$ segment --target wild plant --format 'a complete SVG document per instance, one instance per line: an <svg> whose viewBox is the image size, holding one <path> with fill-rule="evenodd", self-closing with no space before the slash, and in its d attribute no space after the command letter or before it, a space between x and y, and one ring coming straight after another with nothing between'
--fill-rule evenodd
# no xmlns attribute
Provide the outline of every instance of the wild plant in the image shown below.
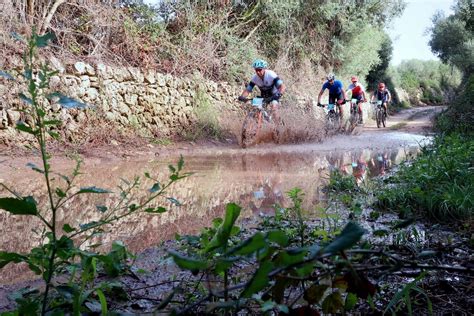
<svg viewBox="0 0 474 316"><path fill-rule="evenodd" d="M34 32L28 40L14 33L15 39L27 47L23 56L24 70L18 83L26 86L27 92L19 94L19 98L28 106L22 111L31 119L27 123L20 121L15 125L17 129L32 136L41 158L42 165L27 164L30 168L41 174L46 186L48 201L47 205L39 205L34 197L30 195L24 196L2 182L0 186L8 195L0 197L0 208L14 216L30 216L38 218L43 225L41 242L28 253L24 254L13 252L0 251L0 269L11 263L26 263L29 269L43 279L45 287L38 291L16 293L18 308L15 313L19 315L50 314L58 315L68 311L74 315L95 312L107 313L107 295L127 297L119 283L110 281L97 282L97 278L100 273L115 277L128 272L128 263L132 256L121 242L114 242L109 253L103 254L95 252L93 247L86 247L84 243L103 231L106 226L117 222L125 217L140 213L159 214L167 211L165 207L157 204L157 198L165 196L170 203L180 204L174 197L167 197L167 189L176 182L190 174L182 172L184 162L181 157L176 166L169 165L170 175L166 183L161 183L147 172L144 177L155 183L144 194L140 195L142 181L138 176L130 181L124 179L118 190L118 202L110 207L96 206L101 219L75 226L66 223L59 228L58 215L59 211L72 212L66 207L79 196L85 194L112 194L112 191L92 186L77 188L75 181L80 172L81 161L77 160L76 166L70 175L59 174L54 171L51 164L51 154L47 149L48 138L59 138L58 132L60 121L48 118L48 107L51 102L57 102L64 108L83 108L87 105L57 92L50 92L49 81L57 72L50 69L47 64L37 61L36 49L45 47L55 37L50 33L40 36ZM15 80L13 76L2 71L0 75L10 80Z"/></svg>

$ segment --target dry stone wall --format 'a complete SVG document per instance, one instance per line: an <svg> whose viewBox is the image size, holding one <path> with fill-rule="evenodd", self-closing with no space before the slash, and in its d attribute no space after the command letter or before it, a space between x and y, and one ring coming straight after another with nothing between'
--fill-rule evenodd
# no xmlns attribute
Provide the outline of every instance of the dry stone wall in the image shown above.
<svg viewBox="0 0 474 316"><path fill-rule="evenodd" d="M124 68L112 67L102 64L92 65L82 62L78 62L72 65L62 66L57 60L51 64L59 71L58 75L51 78L50 85L53 90L60 91L69 96L88 104L89 108L85 110L67 109L62 109L59 105L53 104L49 106L49 114L62 120L64 129L70 132L79 131L82 125L87 124L92 112L99 119L115 123L119 126L126 128L133 128L144 131L153 132L159 131L160 135L169 135L191 126L196 119L194 109L200 106L200 99L196 97L199 92L216 108L227 108L234 111L237 107L235 100L240 91L226 83L218 83L203 79L198 75L187 78L179 78L159 73L152 70L143 71L136 68ZM29 120L22 115L21 111L26 105L20 103L17 96L21 89L12 82L0 81L0 134L12 136L15 132L14 127L18 120Z"/></svg>

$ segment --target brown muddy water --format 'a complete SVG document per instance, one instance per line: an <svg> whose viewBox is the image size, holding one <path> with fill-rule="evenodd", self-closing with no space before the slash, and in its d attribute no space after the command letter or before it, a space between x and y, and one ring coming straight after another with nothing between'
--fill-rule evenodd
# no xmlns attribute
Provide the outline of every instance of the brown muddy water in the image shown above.
<svg viewBox="0 0 474 316"><path fill-rule="evenodd" d="M193 172L193 175L178 182L169 190L167 195L177 198L183 205L176 206L163 199L159 201L169 211L159 215L136 214L106 228L106 232L83 245L102 243L106 249L114 240L122 240L133 252L138 252L172 238L177 234L197 233L203 226L209 226L213 219L222 215L226 204L234 201L243 207L242 218L257 217L262 214L272 214L275 203L286 207L289 203L286 192L297 186L305 191L305 208L310 210L325 200L324 186L328 181L330 170L338 169L345 173L354 175L359 182L367 178L386 173L391 167L417 154L420 142L428 140L422 136L400 133L387 133L382 143L380 135L365 134L357 136L338 136L321 144L308 144L277 146L269 144L248 149L230 148L211 151L197 151L184 157L186 172ZM83 164L82 173L77 180L77 187L94 186L111 190L112 194L80 195L59 212L59 227L66 223L74 227L99 219L101 214L96 210L96 205L114 206L120 198L117 187L123 179L132 179L136 176L141 176L142 195L152 186L153 182L142 175L147 172L163 181L168 177L168 164L177 162L177 158L153 159L135 161L111 160L100 158L87 158ZM0 180L21 194L34 196L40 205L45 206L47 202L42 176L26 166L26 162L41 163L38 159L17 158L13 160L0 157ZM26 252L40 242L41 222L26 216L11 216L5 212L0 212L0 223L2 230L0 237L0 251ZM11 284L31 278L23 265L10 265L0 271L0 284ZM72 170L75 162L52 160L53 171L66 174ZM64 185L56 175L54 184ZM0 191L0 197L7 193Z"/></svg>

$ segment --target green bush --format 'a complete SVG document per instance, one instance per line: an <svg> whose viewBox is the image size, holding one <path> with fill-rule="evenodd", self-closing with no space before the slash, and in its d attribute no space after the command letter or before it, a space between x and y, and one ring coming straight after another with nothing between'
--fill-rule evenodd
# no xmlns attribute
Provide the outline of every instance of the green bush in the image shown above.
<svg viewBox="0 0 474 316"><path fill-rule="evenodd" d="M388 179L388 182L378 196L380 208L398 211L402 213L417 214L441 221L454 221L472 218L474 207L474 140L468 137L453 134L452 136L437 137L432 145L424 148L421 155L410 164L403 165L396 175Z"/></svg>

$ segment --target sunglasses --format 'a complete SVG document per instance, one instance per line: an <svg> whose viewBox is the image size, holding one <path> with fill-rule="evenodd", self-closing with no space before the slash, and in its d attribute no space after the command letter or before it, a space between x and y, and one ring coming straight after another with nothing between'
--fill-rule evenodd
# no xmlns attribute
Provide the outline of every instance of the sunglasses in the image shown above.
<svg viewBox="0 0 474 316"><path fill-rule="evenodd" d="M263 70L263 68L256 68L255 71L258 72L259 72Z"/></svg>

